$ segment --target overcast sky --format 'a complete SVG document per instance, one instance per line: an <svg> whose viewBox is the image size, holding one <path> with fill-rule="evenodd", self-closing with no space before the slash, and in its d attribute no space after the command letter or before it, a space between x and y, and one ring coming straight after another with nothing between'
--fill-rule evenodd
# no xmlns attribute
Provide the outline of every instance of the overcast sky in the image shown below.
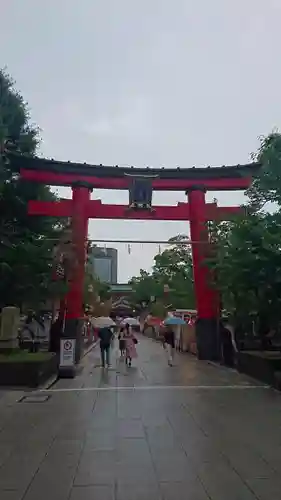
<svg viewBox="0 0 281 500"><path fill-rule="evenodd" d="M42 130L41 154L61 160L120 165L185 167L244 163L258 147L258 137L281 125L281 67L280 63L281 31L281 0L23 0L4 0L1 6L0 66L6 66L30 107L32 119ZM164 222L102 221L91 220L89 228L91 238L143 239L166 240L177 233L188 233L188 223ZM125 245L119 245L119 281L124 282L142 267L149 269L159 246L133 245L130 256ZM221 205L240 204L244 193L208 193L207 198L210 202L215 195ZM127 203L127 192L97 191L92 196L111 203ZM154 194L154 202L160 204L175 204L186 199L184 193L163 193ZM67 189L62 189L62 195L70 195Z"/></svg>

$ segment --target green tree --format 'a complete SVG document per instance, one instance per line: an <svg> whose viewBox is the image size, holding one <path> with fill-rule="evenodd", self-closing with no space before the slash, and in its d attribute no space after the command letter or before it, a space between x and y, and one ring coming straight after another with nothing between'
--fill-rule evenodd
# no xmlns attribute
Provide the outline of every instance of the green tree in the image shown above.
<svg viewBox="0 0 281 500"><path fill-rule="evenodd" d="M102 283L97 276L94 276L91 268L89 264L86 267L85 273L84 292L84 303L91 305L91 303L99 297L101 301L109 300L111 296L110 290L110 286L106 283Z"/></svg>
<svg viewBox="0 0 281 500"><path fill-rule="evenodd" d="M142 269L140 271L140 275L132 278L128 283L132 285L134 292L134 296L133 300L135 304L141 304L142 302L146 303L150 303L152 297L158 297L162 295L162 285L155 279L153 275Z"/></svg>
<svg viewBox="0 0 281 500"><path fill-rule="evenodd" d="M28 201L32 199L43 200L52 200L56 199L47 186L38 185L21 180L9 161L9 153L14 152L21 154L35 155L40 140L38 128L31 124L27 106L22 97L14 88L14 83L4 71L0 71L0 223L0 307L9 304L21 305L25 302L36 304L48 296L48 282L50 275L52 263L52 245L50 239L56 237L57 221L47 217L29 217L27 211Z"/></svg>
<svg viewBox="0 0 281 500"><path fill-rule="evenodd" d="M156 302L150 305L151 310L156 312L163 311L163 307L169 305L173 308L181 308L194 307L193 277L192 264L192 259L189 246L182 242L187 238L183 234L170 239L170 247L154 257L154 264L151 274L141 269L140 276L132 278L130 282L133 286L134 292L134 299L136 303L146 302L150 302L151 297L155 298ZM166 292L166 286L169 290Z"/></svg>
<svg viewBox="0 0 281 500"><path fill-rule="evenodd" d="M281 204L281 134L274 132L260 139L260 146L258 150L255 154L252 154L252 159L260 163L261 167L258 173L255 177L250 187L247 192L249 199L248 208L255 213L267 208L266 203L274 203L278 205L277 210L280 210Z"/></svg>
<svg viewBox="0 0 281 500"><path fill-rule="evenodd" d="M231 222L214 224L212 228L212 237L216 250L210 262L211 267L215 270L215 284L221 292L223 305L233 316L237 324L244 325L245 329L250 318L254 318L259 331L263 332L270 327L277 328L281 319L281 177L281 134L274 133L262 139L260 149L254 157L262 165L248 192L249 201L246 207L246 214L238 217Z"/></svg>

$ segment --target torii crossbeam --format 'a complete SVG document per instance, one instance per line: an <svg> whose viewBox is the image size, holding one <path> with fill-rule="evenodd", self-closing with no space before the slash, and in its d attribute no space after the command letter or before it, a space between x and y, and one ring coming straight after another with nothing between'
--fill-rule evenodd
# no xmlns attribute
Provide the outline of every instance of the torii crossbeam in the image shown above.
<svg viewBox="0 0 281 500"><path fill-rule="evenodd" d="M185 221L190 220L190 209L188 203L181 202L173 206L153 206L153 211L141 210L130 211L127 205L104 204L99 200L89 200L85 208L85 215L87 218L102 219L118 219L141 220L148 220ZM31 215L61 217L73 217L74 205L72 199L55 202L39 201L35 200L29 202L29 214ZM206 203L206 221L219 220L231 220L233 216L241 213L241 207L218 207L216 203Z"/></svg>

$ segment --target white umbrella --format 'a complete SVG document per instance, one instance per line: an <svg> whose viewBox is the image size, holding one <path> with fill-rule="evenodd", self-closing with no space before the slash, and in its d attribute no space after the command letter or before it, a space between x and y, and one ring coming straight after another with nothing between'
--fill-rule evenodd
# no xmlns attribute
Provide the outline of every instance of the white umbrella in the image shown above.
<svg viewBox="0 0 281 500"><path fill-rule="evenodd" d="M130 317L123 319L121 323L123 325L129 324L131 326L140 326L140 324L138 320L135 318Z"/></svg>
<svg viewBox="0 0 281 500"><path fill-rule="evenodd" d="M112 327L116 325L116 323L111 319L113 318L108 317L100 316L102 317L97 317L92 319L92 324L95 328L99 328Z"/></svg>

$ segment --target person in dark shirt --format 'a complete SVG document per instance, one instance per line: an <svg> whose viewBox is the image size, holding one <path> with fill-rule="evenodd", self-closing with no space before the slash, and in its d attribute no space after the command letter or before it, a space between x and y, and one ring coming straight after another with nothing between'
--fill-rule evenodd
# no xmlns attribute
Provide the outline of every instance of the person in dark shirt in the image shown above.
<svg viewBox="0 0 281 500"><path fill-rule="evenodd" d="M63 320L59 318L57 318L55 322L51 325L50 331L49 348L49 352L53 352L58 354L60 350L60 342L61 336L63 329Z"/></svg>
<svg viewBox="0 0 281 500"><path fill-rule="evenodd" d="M174 331L172 327L168 325L165 329L163 336L163 341L164 347L167 353L169 366L173 365L175 346L175 335Z"/></svg>
<svg viewBox="0 0 281 500"><path fill-rule="evenodd" d="M106 364L108 368L109 366L110 368L110 352L111 342L113 338L113 331L108 327L104 327L99 330L99 334L98 334L100 341L100 343L101 361L104 369Z"/></svg>
<svg viewBox="0 0 281 500"><path fill-rule="evenodd" d="M228 324L227 319L222 319L220 323L220 327L219 329L221 349L222 356L222 360L225 366L231 367L231 368L235 366L235 352L237 349L235 343L234 335L231 330L231 328Z"/></svg>

